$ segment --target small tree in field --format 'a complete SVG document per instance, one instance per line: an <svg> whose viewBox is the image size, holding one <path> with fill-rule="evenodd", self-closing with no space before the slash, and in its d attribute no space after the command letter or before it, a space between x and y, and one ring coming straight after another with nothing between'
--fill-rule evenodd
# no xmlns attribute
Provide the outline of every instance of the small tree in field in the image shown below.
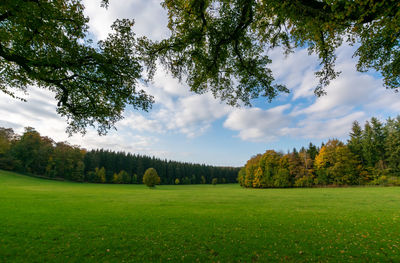
<svg viewBox="0 0 400 263"><path fill-rule="evenodd" d="M157 171L153 168L148 168L145 172L144 176L143 177L143 183L149 187L156 187L154 186L160 183L160 178L157 173Z"/></svg>
<svg viewBox="0 0 400 263"><path fill-rule="evenodd" d="M212 185L216 185L218 181L218 179L217 178L213 178L212 181Z"/></svg>

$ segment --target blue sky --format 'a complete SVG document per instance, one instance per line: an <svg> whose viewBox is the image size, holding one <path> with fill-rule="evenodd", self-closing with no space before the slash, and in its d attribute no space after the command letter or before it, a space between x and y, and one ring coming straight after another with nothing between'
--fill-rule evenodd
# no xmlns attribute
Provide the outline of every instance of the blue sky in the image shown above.
<svg viewBox="0 0 400 263"><path fill-rule="evenodd" d="M271 67L278 82L285 84L291 90L291 94L283 94L270 103L262 99L253 100L253 107L232 108L215 99L209 94L199 95L191 93L184 83L180 83L160 69L157 73L153 83L142 87L155 97L156 102L150 112L146 113L127 108L124 114L125 118L117 124L117 131L112 131L106 136L99 137L95 130L91 130L83 137L78 134L69 138L65 132L66 122L55 113L56 102L52 93L31 86L28 95L22 95L29 101L24 103L0 93L0 126L11 127L21 133L24 126L33 126L43 135L49 136L58 141L68 141L88 149L101 148L151 155L166 159L218 165L241 166L253 155L272 149L285 152L294 147L308 146L309 141L318 144L331 138L347 139L351 124L355 119L362 123L374 115L383 120L390 116L396 116L400 111L400 95L384 88L378 73L356 73L355 66L356 61L352 56L355 47L344 46L338 49L337 69L343 72L326 90L328 94L320 98L314 97L313 90L317 83L314 73L319 64L315 56L309 56L306 50L299 50L285 59L280 50L274 50L269 54L273 62ZM90 34L97 39L104 39L110 31L109 27L116 18L134 18L136 22L135 31L138 36L146 35L156 40L168 36L166 13L160 6L160 2L155 0L111 1L108 11L100 7L100 1L85 0L86 13L90 18Z"/></svg>

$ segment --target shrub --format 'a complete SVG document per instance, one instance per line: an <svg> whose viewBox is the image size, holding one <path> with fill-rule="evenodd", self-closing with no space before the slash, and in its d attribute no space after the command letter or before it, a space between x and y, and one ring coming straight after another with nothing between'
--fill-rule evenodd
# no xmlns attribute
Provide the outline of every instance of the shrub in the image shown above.
<svg viewBox="0 0 400 263"><path fill-rule="evenodd" d="M92 179L93 181L91 182L101 183L105 183L106 181L106 175L105 177L106 172L104 167L100 168L100 169L96 167L94 173L93 175L92 173L93 179Z"/></svg>
<svg viewBox="0 0 400 263"><path fill-rule="evenodd" d="M213 178L212 181L212 185L216 185L218 181L218 179L217 178Z"/></svg>
<svg viewBox="0 0 400 263"><path fill-rule="evenodd" d="M206 178L203 176L201 176L201 184L206 184Z"/></svg>
<svg viewBox="0 0 400 263"><path fill-rule="evenodd" d="M113 176L113 180L111 181L115 184L119 184L123 182L122 174L120 173L116 174L118 173L114 173Z"/></svg>
<svg viewBox="0 0 400 263"><path fill-rule="evenodd" d="M182 184L191 184L191 182L189 178L188 177L184 177L182 180Z"/></svg>
<svg viewBox="0 0 400 263"><path fill-rule="evenodd" d="M119 175L122 180L122 182L120 183L128 184L132 181L131 180L130 176L125 170L121 170L119 173Z"/></svg>
<svg viewBox="0 0 400 263"><path fill-rule="evenodd" d="M137 174L133 174L132 178L132 182L133 184L137 184L138 182L138 178Z"/></svg>
<svg viewBox="0 0 400 263"><path fill-rule="evenodd" d="M175 182L176 185L180 184L180 180L177 178L176 177Z"/></svg>
<svg viewBox="0 0 400 263"><path fill-rule="evenodd" d="M392 177L394 176L389 177L384 175L370 182L370 184L374 185L391 186L400 186L400 178L398 177Z"/></svg>
<svg viewBox="0 0 400 263"><path fill-rule="evenodd" d="M153 168L148 168L145 172L143 178L143 183L149 187L156 187L154 186L160 183L160 178L157 173L157 171Z"/></svg>
<svg viewBox="0 0 400 263"><path fill-rule="evenodd" d="M295 181L295 186L298 187L311 187L313 185L313 181L314 181L312 177L310 176L304 176L300 178Z"/></svg>

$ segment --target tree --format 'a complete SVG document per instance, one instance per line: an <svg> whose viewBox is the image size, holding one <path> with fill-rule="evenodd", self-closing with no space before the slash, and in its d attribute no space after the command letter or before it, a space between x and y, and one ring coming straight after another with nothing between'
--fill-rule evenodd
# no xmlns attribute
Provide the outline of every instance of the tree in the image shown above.
<svg viewBox="0 0 400 263"><path fill-rule="evenodd" d="M21 169L23 172L27 172L40 175L45 175L47 163L53 147L53 141L50 139L45 137L41 137L39 133L34 128L30 127L26 127L24 133L19 140L15 141L15 144L13 145L10 153L14 159L19 160L22 166Z"/></svg>
<svg viewBox="0 0 400 263"><path fill-rule="evenodd" d="M237 180L240 186L245 187L245 183L246 171L246 167L243 167L239 170Z"/></svg>
<svg viewBox="0 0 400 263"><path fill-rule="evenodd" d="M211 180L212 185L217 185L218 181L218 179L216 178L212 178L212 182Z"/></svg>
<svg viewBox="0 0 400 263"><path fill-rule="evenodd" d="M150 74L154 74L157 60L161 62L175 77L186 80L192 91L202 93L208 91L233 105L237 105L242 101L248 105L253 97L263 96L270 100L277 96L280 92L288 92L287 88L275 82L270 66L271 60L267 51L280 46L285 54L295 51L299 47L307 47L310 53L317 53L322 66L316 73L320 84L314 89L317 95L324 95L324 87L339 74L335 69L335 50L345 42L358 46L354 54L358 57L357 70L362 71L373 69L381 73L384 79L384 85L388 88L398 90L400 85L400 63L399 34L400 14L397 1L375 1L359 0L355 1L307 0L266 0L262 1L252 0L165 0L162 4L168 12L170 37L161 41L152 42L146 39L141 39L143 58Z"/></svg>
<svg viewBox="0 0 400 263"><path fill-rule="evenodd" d="M330 168L335 165L337 161L337 157L336 150L339 147L343 147L343 143L335 139L333 140L329 140L326 145L322 146L318 155L316 156L314 164L316 170L317 180L317 184L327 185L333 182L332 174Z"/></svg>
<svg viewBox="0 0 400 263"><path fill-rule="evenodd" d="M317 154L318 154L318 150L317 147L310 142L309 145L308 150L307 148L307 153L311 159L313 161L314 161Z"/></svg>
<svg viewBox="0 0 400 263"><path fill-rule="evenodd" d="M350 138L348 141L348 146L350 151L354 154L355 154L358 159L362 162L364 162L363 157L362 135L362 134L364 134L360 125L357 121L354 121L352 125L352 129L350 133Z"/></svg>
<svg viewBox="0 0 400 263"><path fill-rule="evenodd" d="M201 184L206 184L206 179L202 174L201 179Z"/></svg>
<svg viewBox="0 0 400 263"><path fill-rule="evenodd" d="M336 161L330 169L330 173L332 174L332 180L335 185L353 185L361 183L360 179L359 162L356 156L351 152L347 146L339 146L335 149Z"/></svg>
<svg viewBox="0 0 400 263"><path fill-rule="evenodd" d="M315 73L321 81L314 91L318 95L324 94L324 87L339 74L335 69L335 50L344 42L358 45L355 54L358 58L357 69L361 71L373 69L381 73L387 88L398 90L400 83L399 74L400 70L399 33L400 16L397 1L375 1L359 0L355 1L309 0L214 0L164 0L162 4L168 10L170 37L157 42L142 38L137 42L132 30L133 21L125 19L115 21L112 27L114 31L107 39L94 45L88 36L88 20L83 13L84 8L80 0L2 0L0 4L0 91L15 97L15 90L25 91L27 86L34 84L54 92L58 101L57 113L68 118L68 132L84 132L87 126L97 126L99 133L103 134L122 118L122 113L127 103L137 109L149 110L153 101L152 96L137 88L137 80L141 78L142 64L146 66L150 79L154 74L158 60L177 78L186 80L193 92L202 93L208 91L232 105L250 104L252 98L262 96L272 101L280 92L290 92L285 86L275 82L270 66L271 60L267 51L281 46L285 55L301 47L307 47L311 53L317 53L323 67ZM104 6L110 1L102 0Z"/></svg>
<svg viewBox="0 0 400 263"><path fill-rule="evenodd" d="M177 177L174 182L176 185L180 184L180 181Z"/></svg>
<svg viewBox="0 0 400 263"><path fill-rule="evenodd" d="M400 157L399 159L400 153L400 116L396 117L398 118L393 119L389 119L385 127L385 134L386 132L385 141L385 145L386 161L388 165L388 166L392 171L393 172L399 176L400 176Z"/></svg>
<svg viewBox="0 0 400 263"><path fill-rule="evenodd" d="M13 129L9 128L4 128L0 127L0 169L3 169L10 170L14 169L15 162L11 155L10 156L10 151L12 144L13 141L16 136L14 133Z"/></svg>
<svg viewBox="0 0 400 263"><path fill-rule="evenodd" d="M121 170L119 173L119 177L122 178L122 183L127 184L131 183L131 179L129 174L125 170Z"/></svg>
<svg viewBox="0 0 400 263"><path fill-rule="evenodd" d="M272 187L274 186L275 174L276 176L280 165L280 161L281 155L273 150L267 150L262 156L260 161L259 162L259 166L260 170L257 170L256 174L261 171L260 180L259 178L260 183L260 187L264 188L267 187Z"/></svg>
<svg viewBox="0 0 400 263"><path fill-rule="evenodd" d="M111 181L115 184L121 184L123 181L123 179L120 173L116 174L118 173L114 173L113 176L113 180Z"/></svg>
<svg viewBox="0 0 400 263"><path fill-rule="evenodd" d="M100 169L96 167L95 170L95 181L93 182L101 183L105 183L106 181L106 171L104 167L101 167Z"/></svg>
<svg viewBox="0 0 400 263"><path fill-rule="evenodd" d="M48 165L45 172L53 177L58 177L63 178L74 181L83 181L84 177L84 159L85 151L76 146L72 146L65 142L56 143L56 145L53 152L48 160L49 160ZM101 181L101 179L97 179L96 182Z"/></svg>
<svg viewBox="0 0 400 263"><path fill-rule="evenodd" d="M259 155L254 156L249 160L247 162L245 166L245 170L244 185L246 187L253 187L253 182L255 175L256 170L259 168L259 163L262 156L261 154L257 154Z"/></svg>
<svg viewBox="0 0 400 263"><path fill-rule="evenodd" d="M143 178L143 183L149 187L156 187L154 186L160 183L160 178L157 173L157 171L153 168L148 168L145 172Z"/></svg>
<svg viewBox="0 0 400 263"><path fill-rule="evenodd" d="M372 137L374 144L374 162L376 163L385 159L384 154L384 144L385 136L384 132L383 125L376 117L372 117L371 120L372 129L373 133L372 132Z"/></svg>
<svg viewBox="0 0 400 263"><path fill-rule="evenodd" d="M138 178L137 174L133 174L132 178L132 182L133 184L137 184L138 182Z"/></svg>
<svg viewBox="0 0 400 263"><path fill-rule="evenodd" d="M80 0L58 0L54 1L38 0L5 0L0 2L0 90L14 97L17 90L26 91L27 86L33 85L53 91L58 102L56 111L62 116L68 117L68 132L85 132L85 127L97 125L99 133L103 134L122 118L122 113L127 103L137 109L149 110L154 99L137 87L137 81L141 76L141 68L136 52L136 40L132 30L133 22L127 19L116 20L112 26L113 32L105 41L99 41L95 47L88 37L88 20L83 13L84 7Z"/></svg>

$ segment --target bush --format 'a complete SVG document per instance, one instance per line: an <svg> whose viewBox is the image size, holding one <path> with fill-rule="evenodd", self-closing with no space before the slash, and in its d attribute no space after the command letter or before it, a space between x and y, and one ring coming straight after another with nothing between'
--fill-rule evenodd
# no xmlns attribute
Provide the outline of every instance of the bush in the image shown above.
<svg viewBox="0 0 400 263"><path fill-rule="evenodd" d="M370 182L371 185L375 185L390 186L400 186L400 178L398 177L389 177L384 175Z"/></svg>
<svg viewBox="0 0 400 263"><path fill-rule="evenodd" d="M295 186L298 187L311 187L313 185L313 181L314 181L312 177L310 176L304 176L300 178L295 181Z"/></svg>
<svg viewBox="0 0 400 263"><path fill-rule="evenodd" d="M176 177L175 182L176 185L180 184L180 180L177 178Z"/></svg>
<svg viewBox="0 0 400 263"><path fill-rule="evenodd" d="M112 182L115 184L119 184L123 182L122 174L120 173L116 174L118 173L114 173Z"/></svg>
<svg viewBox="0 0 400 263"><path fill-rule="evenodd" d="M92 171L88 173L88 180L89 182L100 183L104 183L106 182L105 173L106 175L105 168L103 167L100 169L96 167L94 172Z"/></svg>
<svg viewBox="0 0 400 263"><path fill-rule="evenodd" d="M132 179L132 183L134 184L138 184L138 175L137 174L133 174Z"/></svg>
<svg viewBox="0 0 400 263"><path fill-rule="evenodd" d="M218 179L217 178L213 178L212 181L212 185L216 185L218 181Z"/></svg>
<svg viewBox="0 0 400 263"><path fill-rule="evenodd" d="M144 176L143 177L143 183L149 187L156 187L154 186L160 183L160 178L157 173L157 171L153 168L148 168L145 172Z"/></svg>
<svg viewBox="0 0 400 263"><path fill-rule="evenodd" d="M206 184L206 178L203 176L201 176L201 184Z"/></svg>
<svg viewBox="0 0 400 263"><path fill-rule="evenodd" d="M187 177L184 177L182 180L182 184L191 184L191 180Z"/></svg>

